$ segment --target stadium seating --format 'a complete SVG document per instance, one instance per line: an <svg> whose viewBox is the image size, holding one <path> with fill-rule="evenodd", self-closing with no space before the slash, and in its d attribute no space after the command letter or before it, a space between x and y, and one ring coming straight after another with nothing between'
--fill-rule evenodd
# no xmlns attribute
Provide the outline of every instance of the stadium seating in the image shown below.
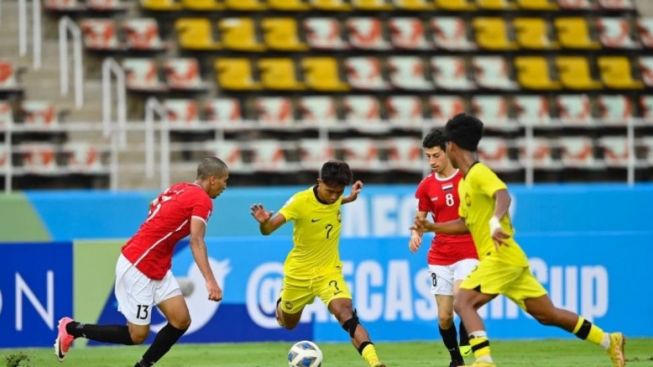
<svg viewBox="0 0 653 367"><path fill-rule="evenodd" d="M230 172L237 173L243 173L249 170L248 164L244 160L244 153L242 148L241 150L242 143L240 142L221 140L222 141L217 141L210 147L213 151L212 153L221 158L226 163L229 168Z"/></svg>
<svg viewBox="0 0 653 367"><path fill-rule="evenodd" d="M520 9L529 10L548 11L557 10L558 6L554 0L516 0L516 4Z"/></svg>
<svg viewBox="0 0 653 367"><path fill-rule="evenodd" d="M14 66L11 62L4 60L0 59L0 92L4 92L17 91L22 89L18 84L16 75L17 73Z"/></svg>
<svg viewBox="0 0 653 367"><path fill-rule="evenodd" d="M338 12L342 12L351 11L351 6L343 0L310 0L311 7L317 10Z"/></svg>
<svg viewBox="0 0 653 367"><path fill-rule="evenodd" d="M492 129L506 129L515 128L516 126L509 125L509 104L505 97L496 95L491 96L474 96L470 98L471 109L472 113L484 122L485 126Z"/></svg>
<svg viewBox="0 0 653 367"><path fill-rule="evenodd" d="M24 170L29 173L40 174L55 174L59 166L57 163L57 148L56 144L40 142L38 143L24 143L19 146L17 150L19 152L21 165Z"/></svg>
<svg viewBox="0 0 653 367"><path fill-rule="evenodd" d="M606 136L599 139L599 145L603 152L603 160L606 166L617 168L624 168L628 166L629 153L629 149L626 138L622 136Z"/></svg>
<svg viewBox="0 0 653 367"><path fill-rule="evenodd" d="M265 46L258 40L254 20L251 18L242 17L238 18L227 18L221 19L218 23L218 27L221 37L221 45L225 48L231 50L238 51L261 52L265 50Z"/></svg>
<svg viewBox="0 0 653 367"><path fill-rule="evenodd" d="M417 90L424 91L433 89L433 84L426 80L425 67L423 61L421 58L413 56L396 56L388 58L389 79L393 87L404 90Z"/></svg>
<svg viewBox="0 0 653 367"><path fill-rule="evenodd" d="M265 139L263 140L257 140L256 143L251 145L253 168L258 171L273 171L286 170L289 168L284 149L281 141Z"/></svg>
<svg viewBox="0 0 653 367"><path fill-rule="evenodd" d="M500 11L513 10L514 8L513 4L506 0L476 0L476 4L480 10L495 10Z"/></svg>
<svg viewBox="0 0 653 367"><path fill-rule="evenodd" d="M471 11L476 10L476 6L472 1L468 0L435 0L436 8L439 9L449 11Z"/></svg>
<svg viewBox="0 0 653 367"><path fill-rule="evenodd" d="M206 105L206 111L207 121L210 123L222 125L233 125L239 123L243 117L243 116L240 104L238 100L234 98L223 97L213 99Z"/></svg>
<svg viewBox="0 0 653 367"><path fill-rule="evenodd" d="M305 11L309 9L309 6L301 0L268 0L267 5L270 9L282 11Z"/></svg>
<svg viewBox="0 0 653 367"><path fill-rule="evenodd" d="M602 165L595 159L593 142L589 137L569 136L565 136L558 139L561 149L561 162L565 168L595 169L602 168Z"/></svg>
<svg viewBox="0 0 653 367"><path fill-rule="evenodd" d="M414 50L425 50L432 49L434 45L430 45L426 38L425 27L419 18L394 18L389 20L389 24L392 46L397 49Z"/></svg>
<svg viewBox="0 0 653 367"><path fill-rule="evenodd" d="M304 86L298 79L295 72L295 67L291 58L266 58L258 60L258 67L260 74L260 79L262 87L269 90L281 90L286 91L299 90L303 90Z"/></svg>
<svg viewBox="0 0 653 367"><path fill-rule="evenodd" d="M0 143L0 172L5 172L9 163L9 159L6 145L4 143Z"/></svg>
<svg viewBox="0 0 653 367"><path fill-rule="evenodd" d="M537 56L521 56L515 58L515 67L519 84L525 89L546 91L544 90L555 90L560 89L560 84L556 81L552 80L550 70L550 66L548 61L546 58Z"/></svg>
<svg viewBox="0 0 653 367"><path fill-rule="evenodd" d="M606 88L613 89L643 89L643 83L633 78L630 60L626 57L622 56L602 56L598 58L598 64L601 74L602 80Z"/></svg>
<svg viewBox="0 0 653 367"><path fill-rule="evenodd" d="M432 1L426 0L393 0L394 7L400 10L415 11L427 11L433 9L433 5Z"/></svg>
<svg viewBox="0 0 653 367"><path fill-rule="evenodd" d="M167 86L170 90L193 91L203 91L207 89L207 85L201 78L201 72L199 62L194 58L178 58L176 59L169 59L164 62L163 68L165 73Z"/></svg>
<svg viewBox="0 0 653 367"><path fill-rule="evenodd" d="M640 41L643 47L648 48L653 48L653 18L639 18L637 21L637 27Z"/></svg>
<svg viewBox="0 0 653 367"><path fill-rule="evenodd" d="M367 138L349 138L341 141L340 148L342 152L344 160L348 162L352 169L369 171L367 170L379 170L383 168L383 164L379 157L379 141Z"/></svg>
<svg viewBox="0 0 653 367"><path fill-rule="evenodd" d="M589 10L593 9L593 5L590 0L558 0L558 5L559 5L561 9L576 10Z"/></svg>
<svg viewBox="0 0 653 367"><path fill-rule="evenodd" d="M431 118L436 120L436 122L444 124L450 117L466 111L465 101L460 96L432 96L429 100L431 114Z"/></svg>
<svg viewBox="0 0 653 367"><path fill-rule="evenodd" d="M546 19L540 18L516 18L513 23L516 35L516 40L520 48L540 50L557 48L557 45L549 37L549 24Z"/></svg>
<svg viewBox="0 0 653 367"><path fill-rule="evenodd" d="M162 92L167 90L166 84L162 83L159 77L159 69L158 65L154 59L130 58L123 59L122 65L126 76L126 84L127 88L133 91L148 92Z"/></svg>
<svg viewBox="0 0 653 367"><path fill-rule="evenodd" d="M477 56L472 59L475 83L480 87L488 89L505 90L514 90L518 88L518 85L510 78L510 66L505 58L498 56Z"/></svg>
<svg viewBox="0 0 653 367"><path fill-rule="evenodd" d="M260 84L254 80L252 67L250 59L246 58L218 58L214 64L218 84L223 90L244 91L249 91L261 89Z"/></svg>
<svg viewBox="0 0 653 367"><path fill-rule="evenodd" d="M602 95L597 97L597 102L598 112L596 118L605 124L618 124L625 125L627 121L633 117L633 107L631 99L627 96L623 95Z"/></svg>
<svg viewBox="0 0 653 367"><path fill-rule="evenodd" d="M306 36L307 42L312 49L317 49L336 50L345 49L349 47L347 43L342 39L340 24L337 19L331 18L309 18L304 21L303 25Z"/></svg>
<svg viewBox="0 0 653 367"><path fill-rule="evenodd" d="M649 119L649 120L653 118L653 96L647 95L649 96L641 96L639 102L642 113L641 114L643 118Z"/></svg>
<svg viewBox="0 0 653 367"><path fill-rule="evenodd" d="M611 10L631 10L635 9L634 3L630 0L598 0L598 4L601 8Z"/></svg>
<svg viewBox="0 0 653 367"><path fill-rule="evenodd" d="M266 18L261 23L261 27L263 32L264 42L267 48L271 50L286 51L306 51L307 47L300 39L298 33L298 24L294 18Z"/></svg>
<svg viewBox="0 0 653 367"><path fill-rule="evenodd" d="M519 155L519 164L524 167L528 166L530 163L534 169L549 170L557 170L562 168L561 162L553 158L553 152L557 149L557 145L556 141L548 138L537 137L532 140L530 155L527 150L527 144L526 139L522 138L517 139L517 144Z"/></svg>
<svg viewBox="0 0 653 367"><path fill-rule="evenodd" d="M53 103L45 101L23 101L20 107L24 123L40 127L53 127L59 125L59 118L57 108Z"/></svg>
<svg viewBox="0 0 653 367"><path fill-rule="evenodd" d="M640 68L641 78L645 85L649 87L653 87L653 57L639 57L639 64Z"/></svg>
<svg viewBox="0 0 653 367"><path fill-rule="evenodd" d="M308 96L306 97L301 97L298 102L298 111L301 121L316 124L323 124L335 122L337 119L337 108L335 100L331 97L323 96Z"/></svg>
<svg viewBox="0 0 653 367"><path fill-rule="evenodd" d="M180 18L175 23L175 28L178 36L177 41L180 47L185 50L198 50L202 51L217 50L221 48L219 43L213 38L211 23L209 19L201 18Z"/></svg>
<svg viewBox="0 0 653 367"><path fill-rule="evenodd" d="M141 0L141 6L146 10L151 11L155 11L172 12L177 11L182 9L182 6L174 0Z"/></svg>
<svg viewBox="0 0 653 367"><path fill-rule="evenodd" d="M96 173L103 170L105 166L103 163L103 154L98 148L91 144L84 142L69 142L64 145L62 149L65 162L65 166L71 173L89 174Z"/></svg>
<svg viewBox="0 0 653 367"><path fill-rule="evenodd" d="M575 90L592 90L599 89L603 86L592 77L589 61L587 58L580 56L561 56L556 58L556 64L561 83L565 88Z"/></svg>
<svg viewBox="0 0 653 367"><path fill-rule="evenodd" d="M389 96L386 101L386 109L388 114L388 118L395 126L418 125L423 121L422 100L417 96Z"/></svg>
<svg viewBox="0 0 653 367"><path fill-rule="evenodd" d="M129 19L124 22L122 27L123 31L126 36L126 45L127 49L135 51L163 51L166 47L159 35L159 29L157 21L151 18L143 18L141 19Z"/></svg>
<svg viewBox="0 0 653 367"><path fill-rule="evenodd" d="M572 49L591 50L598 49L601 47L599 43L595 41L591 38L591 34L588 23L585 18L577 17L561 17L555 19L554 24L558 38L559 44L564 48Z"/></svg>
<svg viewBox="0 0 653 367"><path fill-rule="evenodd" d="M349 85L340 80L340 74L337 61L335 58L327 57L307 57L301 60L302 71L304 76L304 82L307 88L317 91L330 92L338 92L350 90Z"/></svg>
<svg viewBox="0 0 653 367"><path fill-rule="evenodd" d="M195 100L183 99L166 99L163 104L167 119L171 126L175 126L177 127L198 125L200 120L199 117L199 108L198 104Z"/></svg>
<svg viewBox="0 0 653 367"><path fill-rule="evenodd" d="M292 102L289 98L279 97L259 97L254 100L257 119L263 126L286 126L294 122L294 111Z"/></svg>
<svg viewBox="0 0 653 367"><path fill-rule="evenodd" d="M466 61L463 57L453 56L441 56L431 58L431 64L433 72L433 76L435 85L440 88L450 90L468 90L475 89L474 83L469 79L469 75L467 71Z"/></svg>
<svg viewBox="0 0 653 367"><path fill-rule="evenodd" d="M624 18L603 17L603 18L598 19L597 24L600 34L599 39L604 48L630 49L639 47L638 43L631 36L632 31L631 31L628 19Z"/></svg>
<svg viewBox="0 0 653 367"><path fill-rule="evenodd" d="M549 124L551 120L549 109L549 104L547 98L543 96L519 95L514 97L515 117L519 123L526 125L544 126Z"/></svg>
<svg viewBox="0 0 653 367"><path fill-rule="evenodd" d="M266 10L266 5L262 1L258 0L224 0L224 2L226 9L238 11L252 11L250 12Z"/></svg>
<svg viewBox="0 0 653 367"><path fill-rule="evenodd" d="M51 11L58 11L67 12L80 11L85 10L85 6L81 2L77 0L46 0L44 4L45 9Z"/></svg>
<svg viewBox="0 0 653 367"><path fill-rule="evenodd" d="M389 88L389 86L384 79L383 66L379 58L369 57L350 57L345 60L346 75L349 84L353 89L366 90L384 90Z"/></svg>
<svg viewBox="0 0 653 367"><path fill-rule="evenodd" d="M393 169L403 171L421 171L423 167L421 159L422 153L421 141L418 139L406 137L390 139L387 143L389 145L388 150L388 165Z"/></svg>
<svg viewBox="0 0 653 367"><path fill-rule="evenodd" d="M584 94L579 94L577 95L558 95L555 97L558 114L559 119L566 125L573 126L575 125L586 126L590 125L593 121L592 117L590 100L588 96Z"/></svg>
<svg viewBox="0 0 653 367"><path fill-rule="evenodd" d="M117 28L114 20L108 19L85 19L80 22L84 41L85 47L91 50L115 51L121 49L122 45L118 42Z"/></svg>
<svg viewBox="0 0 653 367"><path fill-rule="evenodd" d="M0 127L4 127L14 122L14 119L12 107L10 103L4 101L0 101Z"/></svg>
<svg viewBox="0 0 653 367"><path fill-rule="evenodd" d="M433 41L438 48L449 50L471 50L476 49L476 44L469 40L467 35L466 22L463 18L449 17L437 17L432 19L431 24L433 31Z"/></svg>
<svg viewBox="0 0 653 367"><path fill-rule="evenodd" d="M333 147L329 141L316 139L300 139L298 145L298 150L300 158L301 169L313 171L319 168L326 160L335 159L335 152Z"/></svg>
<svg viewBox="0 0 653 367"><path fill-rule="evenodd" d="M509 158L509 147L505 139L493 137L484 137L478 147L478 152L480 160L489 165L503 171L514 170L519 168L518 164Z"/></svg>
<svg viewBox="0 0 653 367"><path fill-rule="evenodd" d="M391 48L391 45L386 40L384 36L383 22L379 18L363 17L356 17L354 18L349 18L346 22L346 26L348 30L349 37L348 35L349 44L354 48L364 50L387 50Z"/></svg>
<svg viewBox="0 0 653 367"><path fill-rule="evenodd" d="M181 4L183 7L185 9L193 11L209 11L224 10L224 5L220 1L214 0L181 0Z"/></svg>
<svg viewBox="0 0 653 367"><path fill-rule="evenodd" d="M472 24L475 32L475 37L477 45L482 49L494 51L504 51L516 49L517 45L509 38L508 23L503 18L495 17L475 17Z"/></svg>
<svg viewBox="0 0 653 367"><path fill-rule="evenodd" d="M357 96L351 95L343 98L343 104L345 120L355 126L360 128L370 124L377 124L381 118L381 104L377 99L371 96Z"/></svg>

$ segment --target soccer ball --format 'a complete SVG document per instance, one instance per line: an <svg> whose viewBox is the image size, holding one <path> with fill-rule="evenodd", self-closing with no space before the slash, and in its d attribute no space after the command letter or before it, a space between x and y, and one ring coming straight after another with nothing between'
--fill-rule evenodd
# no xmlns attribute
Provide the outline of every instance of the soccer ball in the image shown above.
<svg viewBox="0 0 653 367"><path fill-rule="evenodd" d="M316 344L310 341L300 341L293 345L288 352L288 363L289 367L320 367L322 363L323 357L322 352Z"/></svg>

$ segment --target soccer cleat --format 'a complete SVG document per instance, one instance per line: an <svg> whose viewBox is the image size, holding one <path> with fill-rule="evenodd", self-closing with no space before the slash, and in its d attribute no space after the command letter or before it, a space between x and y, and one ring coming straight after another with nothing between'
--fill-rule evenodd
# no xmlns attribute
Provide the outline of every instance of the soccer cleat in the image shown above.
<svg viewBox="0 0 653 367"><path fill-rule="evenodd" d="M470 365L466 366L462 366L465 367L496 367L496 364L488 362L475 362Z"/></svg>
<svg viewBox="0 0 653 367"><path fill-rule="evenodd" d="M469 356L472 354L472 350L470 345L460 345L459 348L460 352L463 357Z"/></svg>
<svg viewBox="0 0 653 367"><path fill-rule="evenodd" d="M608 349L608 353L612 362L613 367L625 367L625 350L624 352L625 339L622 333L618 332L609 334L610 340L610 344Z"/></svg>
<svg viewBox="0 0 653 367"><path fill-rule="evenodd" d="M72 345L75 338L67 332L66 327L69 323L74 322L70 317L64 317L59 320L58 327L58 335L56 339L54 344L55 354L60 362L64 360L65 356L70 349Z"/></svg>

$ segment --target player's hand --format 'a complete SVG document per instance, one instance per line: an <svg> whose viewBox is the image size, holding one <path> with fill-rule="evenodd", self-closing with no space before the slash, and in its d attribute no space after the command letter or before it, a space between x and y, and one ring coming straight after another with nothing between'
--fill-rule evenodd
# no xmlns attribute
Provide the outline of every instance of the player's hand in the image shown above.
<svg viewBox="0 0 653 367"><path fill-rule="evenodd" d="M412 232L411 237L409 241L409 250L413 253L414 253L418 250L421 245L422 241L422 236L420 232L413 230L415 231L410 231Z"/></svg>
<svg viewBox="0 0 653 367"><path fill-rule="evenodd" d="M272 212L266 211L262 204L255 204L251 206L250 211L251 209L251 214L259 223L263 223L270 219L272 216Z"/></svg>
<svg viewBox="0 0 653 367"><path fill-rule="evenodd" d="M364 185L362 181L358 180L352 185L350 194L347 198L347 202L350 202L356 200Z"/></svg>
<svg viewBox="0 0 653 367"><path fill-rule="evenodd" d="M212 301L218 302L222 300L223 296L223 294L222 290L218 284L215 280L211 280L206 282L206 286L208 294L208 299Z"/></svg>
<svg viewBox="0 0 653 367"><path fill-rule="evenodd" d="M489 223L491 236L493 241L495 245L495 248L498 252L500 245L507 245L506 241L510 236L505 232L501 226L500 220L493 216Z"/></svg>
<svg viewBox="0 0 653 367"><path fill-rule="evenodd" d="M433 223L430 222L426 219L419 218L415 218L414 224L410 229L421 233L430 232L434 231L433 227Z"/></svg>

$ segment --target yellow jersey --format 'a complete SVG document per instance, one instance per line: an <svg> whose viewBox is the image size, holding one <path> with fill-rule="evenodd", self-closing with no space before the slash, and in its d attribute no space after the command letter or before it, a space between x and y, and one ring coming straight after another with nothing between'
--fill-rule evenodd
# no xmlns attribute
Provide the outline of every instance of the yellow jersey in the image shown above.
<svg viewBox="0 0 653 367"><path fill-rule="evenodd" d="M325 204L319 201L313 186L292 196L278 212L285 217L286 221L294 221L293 236L294 246L288 255L284 264L284 271L285 275L300 279L309 279L338 270L341 265L339 254L339 240L341 229L341 213L342 197L332 204Z"/></svg>
<svg viewBox="0 0 653 367"><path fill-rule="evenodd" d="M514 231L508 212L501 220L502 229L510 236L506 241L506 245L501 245L497 251L491 236L489 223L494 214L495 208L495 200L494 196L496 192L507 188L506 184L488 167L482 163L477 162L471 166L467 173L460 182L458 187L460 200L459 215L463 219L473 238L480 261L489 256L496 256L496 260L518 266L528 266L528 259L523 251L513 238Z"/></svg>

